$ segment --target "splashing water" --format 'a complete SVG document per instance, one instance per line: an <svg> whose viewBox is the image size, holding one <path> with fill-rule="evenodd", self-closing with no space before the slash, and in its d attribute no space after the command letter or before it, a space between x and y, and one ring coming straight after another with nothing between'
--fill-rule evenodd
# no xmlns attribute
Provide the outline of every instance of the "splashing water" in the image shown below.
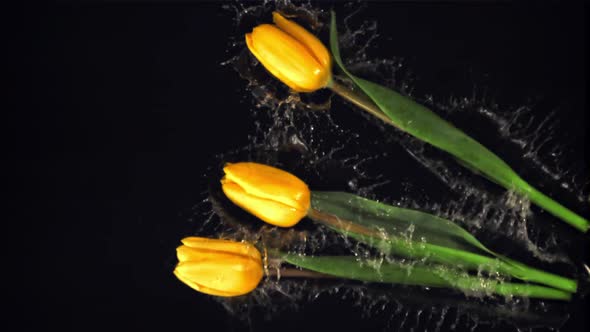
<svg viewBox="0 0 590 332"><path fill-rule="evenodd" d="M211 182L202 202L195 207L195 233L258 242L264 246L284 248L297 253L352 254L360 258L372 258L375 266L396 259L376 255L374 250L305 221L293 229L279 229L267 226L228 202L221 192L218 184L223 163L250 160L275 166L298 175L314 190L346 191L394 205L422 210L456 221L493 248L495 243L511 242L512 252L500 251L509 255L520 252L521 257L533 256L537 263L559 263L568 275L578 271L557 240L555 232L539 229L537 225L546 221L538 218L529 201L511 191L505 192L461 167L450 157L413 137L386 126L333 97L327 90L305 95L291 92L266 72L249 53L242 40L242 33L229 43L237 55L221 64L235 69L244 80L245 92L243 98L255 104L251 114L257 130L249 136L249 145L216 155L207 176ZM362 317L384 321L384 330L433 331L458 328L475 330L483 326L518 329L530 329L541 326L558 328L568 318L563 305L512 298L490 300L480 294L458 294L446 290L422 289L394 286L374 286L336 280L296 280L268 277L258 289L246 297L218 300L238 320L248 321L252 328L256 323L254 316L266 320L297 310L328 296L358 308ZM508 164L518 164L544 185L558 188L584 208L587 202L589 182L583 174L584 165L562 163L565 151L554 138L554 118L535 119L533 105L502 107L475 89L470 97L452 97L445 101L435 101L433 96L413 96L413 75L401 59L368 59L368 51L378 38L377 22L366 20L353 29L351 21L362 11L362 6L342 20L340 43L348 68L361 76L374 79L416 99L452 122L475 118L494 131L497 146L508 146L512 153ZM329 12L306 3L295 5L288 1L266 2L259 4L228 3L223 7L235 15L235 24L241 32L269 18L271 11L278 10L302 24L321 37L327 36ZM440 199L423 188L443 193ZM408 228L407 236L412 237L412 230Z"/></svg>

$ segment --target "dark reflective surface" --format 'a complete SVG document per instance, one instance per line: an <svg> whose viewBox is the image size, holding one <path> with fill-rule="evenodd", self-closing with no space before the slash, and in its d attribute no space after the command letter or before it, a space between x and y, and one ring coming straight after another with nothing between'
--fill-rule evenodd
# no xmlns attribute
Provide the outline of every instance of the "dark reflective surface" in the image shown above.
<svg viewBox="0 0 590 332"><path fill-rule="evenodd" d="M37 326L71 330L287 330L398 330L496 330L561 327L563 331L586 331L588 300L577 299L570 304L539 302L491 302L444 291L322 282L267 281L252 297L222 301L194 292L171 275L176 259L174 250L182 237L209 230L202 222L234 219L259 223L221 199L213 210L209 195L219 195L216 185L223 162L248 159L271 163L301 175L314 190L346 190L454 217L489 246L522 261L563 274L582 277L581 263L588 262L588 240L535 207L521 219L522 205L506 208L512 197L461 169L445 156L380 125L335 97L328 117L322 109L331 95L324 92L303 99L320 110L297 113L275 103L288 97L288 92L257 67L243 66L222 63L240 54L242 35L255 24L268 20L273 4L175 4L98 2L84 5L63 4L49 8L29 8L15 25L18 75L14 83L20 93L10 122L10 138L19 167L16 220L10 222L22 236L14 236L15 278L26 286L8 294L26 319L17 319L25 331ZM392 60L382 65L356 66L356 70L416 96L504 157L526 178L588 218L588 163L584 153L586 76L585 14L581 6L563 7L552 5L537 7L499 3L469 5L369 3L346 23L361 41L373 36L372 23L377 22L377 38L361 53L351 45L347 53L352 63L375 59ZM320 246L331 246L310 225L302 223L298 231L312 231ZM341 18L353 12L356 5L334 5ZM268 97L269 90L276 114L255 104ZM311 7L324 10L316 18L323 19L332 4L323 2ZM501 133L502 118L515 123L508 134ZM254 7L257 13L235 17L245 7ZM252 76L267 86L247 85ZM300 21L313 25L314 17Z"/></svg>

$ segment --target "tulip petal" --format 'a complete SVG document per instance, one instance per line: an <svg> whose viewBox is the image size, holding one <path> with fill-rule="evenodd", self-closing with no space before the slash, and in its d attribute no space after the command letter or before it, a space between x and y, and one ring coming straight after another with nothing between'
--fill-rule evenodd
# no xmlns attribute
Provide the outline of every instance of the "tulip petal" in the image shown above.
<svg viewBox="0 0 590 332"><path fill-rule="evenodd" d="M300 210L286 205L279 202L254 196L249 194L240 186L234 182L226 181L222 181L222 190L229 199L237 205L266 222L270 224L282 227L290 227L298 223L307 214L307 210Z"/></svg>
<svg viewBox="0 0 590 332"><path fill-rule="evenodd" d="M328 50L318 38L296 23L287 19L278 12L273 12L273 22L282 30L290 35L306 47L318 62L326 68L331 68L331 56Z"/></svg>
<svg viewBox="0 0 590 332"><path fill-rule="evenodd" d="M184 245L177 248L177 255L180 262L184 261L189 249L206 250L212 252L229 253L246 256L256 260L261 260L261 256L259 251L253 244L245 242L238 242L229 240L205 238L201 237L187 237L181 240Z"/></svg>
<svg viewBox="0 0 590 332"><path fill-rule="evenodd" d="M255 196L261 199L276 201L306 214L310 206L310 190L304 182L292 174L277 168L257 163L247 162L239 162L241 163L228 164L224 167L225 177L225 181L233 182L240 186L248 195Z"/></svg>
<svg viewBox="0 0 590 332"><path fill-rule="evenodd" d="M179 262L173 273L183 282L195 290L208 294L222 296L234 296L246 294L256 288L263 276L263 269L261 255L253 244L245 242L235 242L227 240L211 239L196 237L187 237L181 241L185 244L177 247L177 257Z"/></svg>
<svg viewBox="0 0 590 332"><path fill-rule="evenodd" d="M225 259L229 259L232 257L243 259L247 259L255 261L261 261L262 259L260 253L256 248L252 246L252 251L243 253L235 252L229 252L219 251L211 249L205 248L192 248L185 245L183 246L179 246L176 251L177 253L177 257L179 262L188 262L186 261L197 262L204 261L208 259L213 256L219 257L223 257Z"/></svg>
<svg viewBox="0 0 590 332"><path fill-rule="evenodd" d="M265 60L263 63L263 58L261 53L256 49L252 40L252 34L248 32L245 36L246 43L249 49L254 55L263 65L271 74L280 80L285 84L291 88L296 91L303 92L301 87L300 87L289 79L288 77L281 77L281 74L278 69L273 66L274 64L269 61Z"/></svg>
<svg viewBox="0 0 590 332"><path fill-rule="evenodd" d="M262 278L263 274L261 263L245 257L226 254L214 254L197 261L180 262L176 268L179 274L200 287L215 291L232 294L234 296L248 293L255 289Z"/></svg>
<svg viewBox="0 0 590 332"><path fill-rule="evenodd" d="M264 24L254 28L250 38L251 50L255 50L258 59L271 73L286 84L295 84L291 87L297 91L306 92L314 91L325 86L329 78L329 72L315 58L306 47L291 36L273 25Z"/></svg>
<svg viewBox="0 0 590 332"><path fill-rule="evenodd" d="M237 294L234 292L229 292L218 290L212 289L198 284L194 282L189 278L178 271L176 268L173 272L177 278L190 287L199 292L211 295L227 297L237 296L243 294Z"/></svg>

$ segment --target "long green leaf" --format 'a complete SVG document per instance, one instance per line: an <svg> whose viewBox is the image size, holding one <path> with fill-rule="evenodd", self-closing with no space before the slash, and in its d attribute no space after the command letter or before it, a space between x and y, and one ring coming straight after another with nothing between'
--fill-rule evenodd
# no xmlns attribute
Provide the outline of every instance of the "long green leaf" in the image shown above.
<svg viewBox="0 0 590 332"><path fill-rule="evenodd" d="M341 192L321 192L313 191L312 196L310 218L329 227L335 231L371 246L384 253L475 271L483 270L523 280L535 282L575 293L577 287L576 281L538 270L507 258L490 250L468 232L451 221L434 215L411 209L397 207L377 202L352 194Z"/></svg>
<svg viewBox="0 0 590 332"><path fill-rule="evenodd" d="M589 227L588 221L550 198L531 186L512 170L510 166L488 149L454 126L437 115L427 108L404 96L392 90L385 87L352 75L346 68L342 61L339 48L335 14L332 12L330 39L331 50L335 61L341 69L389 118L398 128L428 143L449 153L461 161L463 165L482 174L489 179L507 189L512 189L529 197L531 201L583 232L587 231Z"/></svg>
<svg viewBox="0 0 590 332"><path fill-rule="evenodd" d="M313 191L312 196L312 206L320 211L329 213L345 220L352 221L360 225L381 231L392 236L402 237L412 241L417 241L477 253L495 254L487 248L466 230L449 220L427 213L411 209L401 208L367 199L353 194L342 192L325 192Z"/></svg>
<svg viewBox="0 0 590 332"><path fill-rule="evenodd" d="M434 287L442 287L458 289L470 294L496 294L504 296L513 296L562 300L569 300L572 296L564 291L537 285L502 282L486 278L474 277L449 268L437 266L426 266L419 264L408 265L386 262L375 264L369 261L357 261L355 257L345 256L304 256L292 254L282 254L283 259L289 263L305 269L343 278L368 282L387 283Z"/></svg>

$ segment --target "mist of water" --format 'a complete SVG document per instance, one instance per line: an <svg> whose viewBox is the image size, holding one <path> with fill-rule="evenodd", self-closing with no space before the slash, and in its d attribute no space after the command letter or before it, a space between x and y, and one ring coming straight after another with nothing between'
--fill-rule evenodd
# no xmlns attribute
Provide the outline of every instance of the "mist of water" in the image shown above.
<svg viewBox="0 0 590 332"><path fill-rule="evenodd" d="M538 219L529 201L513 192L501 190L461 167L451 158L418 140L370 118L326 91L306 95L292 92L267 73L248 52L240 34L228 45L235 55L220 65L235 69L244 82L243 99L251 106L251 117L257 128L248 138L248 144L215 156L207 178L219 179L224 162L254 161L279 167L302 177L312 190L342 190L395 205L429 212L455 221L477 236L493 241L509 241L513 251L521 251L542 263L558 263L565 272L574 273L579 270L567 255L554 234L537 228ZM379 317L385 322L383 330L436 331L459 327L475 330L483 326L501 326L521 330L539 326L557 328L567 319L566 305L512 298L490 300L480 294L457 294L426 289L409 289L397 286L383 287L340 281L291 280L269 276L256 291L246 297L219 300L235 318L252 323L253 312L262 312L263 319L270 319L287 311L298 310L307 303L326 297L335 297L359 308L359 315L369 318ZM381 43L377 22L367 20L354 27L349 20L362 15L362 7L354 11L351 4L349 14L342 21L340 42L349 70L372 77L400 92L413 97L448 119L475 118L494 132L498 146L507 146L519 157L515 161L582 205L588 201L588 177L583 172L585 165L562 162L566 150L555 137L556 116L536 119L533 104L501 106L485 95L485 88L475 88L471 96L455 96L435 101L433 96L413 96L413 78L403 59L369 59L366 52L375 43ZM269 247L280 247L306 254L337 252L342 248L361 258L376 257L371 249L309 222L288 230L269 227L229 204L220 192L217 181L212 181L201 202L195 208L195 233L256 242ZM329 12L306 3L294 5L288 1L268 2L258 4L233 3L224 5L229 15L234 15L237 30L247 31L255 24L266 22L272 10L279 10L321 36L327 36ZM453 195L443 194L444 200L429 193L426 184ZM423 174L423 181L415 181L415 174ZM413 174L404 174L407 168L416 168Z"/></svg>

